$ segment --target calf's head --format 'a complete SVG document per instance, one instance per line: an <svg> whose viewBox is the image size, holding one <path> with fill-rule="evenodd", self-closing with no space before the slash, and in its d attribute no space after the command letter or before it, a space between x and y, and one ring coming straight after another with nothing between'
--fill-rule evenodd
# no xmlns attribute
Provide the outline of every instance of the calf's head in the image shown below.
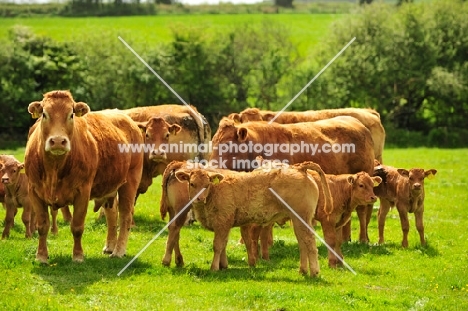
<svg viewBox="0 0 468 311"><path fill-rule="evenodd" d="M75 124L74 117L80 117L90 111L89 107L86 103L74 101L70 92L66 91L54 91L44 94L44 98L41 102L37 101L30 103L27 111L35 118L39 118L41 129L42 137L45 144L45 151L55 156L63 155L71 150L71 142L74 131Z"/></svg>
<svg viewBox="0 0 468 311"><path fill-rule="evenodd" d="M22 163L18 161L12 156L1 155L0 158L0 169L1 183L6 184L14 184L17 182L20 175L21 171L24 167L24 163Z"/></svg>
<svg viewBox="0 0 468 311"><path fill-rule="evenodd" d="M426 170L419 168L413 168L409 170L409 171L405 169L399 169L397 170L399 174L407 178L408 178L409 187L411 192L416 195L422 192L424 188L424 179L426 178L430 178L436 174L438 170L432 169Z"/></svg>
<svg viewBox="0 0 468 311"><path fill-rule="evenodd" d="M203 189L205 189L195 200L194 202L201 202L205 203L210 193L212 185L215 185L222 181L224 177L222 174L214 172L209 172L205 170L200 169L196 169L189 172L184 171L180 170L175 173L177 179L181 182L188 182L189 186L189 197L193 198Z"/></svg>
<svg viewBox="0 0 468 311"><path fill-rule="evenodd" d="M179 125L175 124L170 124L166 122L163 118L159 117L152 117L145 123L138 123L138 127L139 126L145 134L145 143L152 146L149 156L149 159L156 162L163 161L167 159L167 152L169 152L169 141L172 136L176 136L182 129Z"/></svg>
<svg viewBox="0 0 468 311"><path fill-rule="evenodd" d="M361 172L356 174L355 174L348 177L348 183L352 185L352 200L359 205L364 205L376 203L377 197L373 192L373 188L378 186L382 181L381 177L378 176L372 177L366 172Z"/></svg>

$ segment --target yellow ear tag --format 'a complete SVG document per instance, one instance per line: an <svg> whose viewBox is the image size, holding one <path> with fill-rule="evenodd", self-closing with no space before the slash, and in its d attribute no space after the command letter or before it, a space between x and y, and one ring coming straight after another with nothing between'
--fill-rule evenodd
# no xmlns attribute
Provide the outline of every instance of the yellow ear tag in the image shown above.
<svg viewBox="0 0 468 311"><path fill-rule="evenodd" d="M33 112L32 117L34 119L36 119L40 117L40 114L37 112Z"/></svg>
<svg viewBox="0 0 468 311"><path fill-rule="evenodd" d="M81 117L82 116L82 112L80 111L78 112L76 112L74 113L76 117Z"/></svg>
<svg viewBox="0 0 468 311"><path fill-rule="evenodd" d="M375 181L374 182L373 186L376 187L380 184L379 182Z"/></svg>
<svg viewBox="0 0 468 311"><path fill-rule="evenodd" d="M436 175L432 174L432 172L426 177L431 180L435 178L435 176Z"/></svg>
<svg viewBox="0 0 468 311"><path fill-rule="evenodd" d="M20 170L20 174L25 174L25 168L24 167Z"/></svg>
<svg viewBox="0 0 468 311"><path fill-rule="evenodd" d="M219 182L220 182L218 177L215 177L212 182L214 185L219 184Z"/></svg>

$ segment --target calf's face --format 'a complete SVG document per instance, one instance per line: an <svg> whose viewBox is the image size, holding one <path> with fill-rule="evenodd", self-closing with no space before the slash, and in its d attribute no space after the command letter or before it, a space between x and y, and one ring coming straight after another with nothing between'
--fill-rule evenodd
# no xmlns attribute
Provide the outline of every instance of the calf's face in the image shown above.
<svg viewBox="0 0 468 311"><path fill-rule="evenodd" d="M415 194L417 194L423 191L424 187L424 180L427 176L429 178L433 176L437 173L437 170L433 169L426 170L419 168L413 168L409 170L409 171L405 169L398 169L398 173L403 176L407 178L408 178L409 187L411 192Z"/></svg>
<svg viewBox="0 0 468 311"><path fill-rule="evenodd" d="M189 182L189 196L192 200L202 189L206 189L195 199L195 202L201 202L205 203L210 193L211 187L213 185L215 185L222 181L224 177L223 175L218 173L210 172L200 169L196 169L189 172L180 170L176 172L176 178L181 182Z"/></svg>
<svg viewBox="0 0 468 311"><path fill-rule="evenodd" d="M88 105L82 102L75 103L71 97L61 97L59 98L46 98L41 102L33 102L29 105L28 110L31 114L33 118L37 118L41 117L40 121L41 131L45 145L45 150L46 152L56 156L65 154L71 150L71 141L74 130L74 118L75 116L79 117L85 114L90 110Z"/></svg>
<svg viewBox="0 0 468 311"><path fill-rule="evenodd" d="M15 162L0 163L0 167L1 183L6 184L16 183L18 180L21 171L24 167L24 163L21 163L17 161L13 161Z"/></svg>
<svg viewBox="0 0 468 311"><path fill-rule="evenodd" d="M376 202L377 198L373 191L373 188L378 186L383 180L378 176L372 177L367 173L361 172L348 177L348 181L352 186L352 198L357 204L362 205L372 204Z"/></svg>

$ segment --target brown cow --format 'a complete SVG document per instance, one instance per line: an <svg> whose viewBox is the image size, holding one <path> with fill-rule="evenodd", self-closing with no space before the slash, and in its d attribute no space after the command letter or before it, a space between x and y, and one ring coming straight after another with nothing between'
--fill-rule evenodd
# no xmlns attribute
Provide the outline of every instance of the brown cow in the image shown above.
<svg viewBox="0 0 468 311"><path fill-rule="evenodd" d="M399 214L403 234L402 247L408 248L408 238L409 226L408 213L415 213L416 227L419 233L421 245L425 245L424 229L423 220L425 191L424 190L424 179L435 175L438 171L434 169L425 170L421 168L413 168L409 170L403 169L398 169L390 166L382 165L376 162L375 172L374 175L382 177L383 182L375 190L376 195L380 198L380 206L378 214L379 244L384 243L384 234L385 220L390 208L396 206Z"/></svg>
<svg viewBox="0 0 468 311"><path fill-rule="evenodd" d="M317 171L322 177L321 187L328 188L323 172L319 166L312 162L305 162L286 169L277 169L269 171L259 170L252 172L234 172L227 176L222 174L201 169L195 169L188 171L180 170L176 172L176 178L182 181L187 181L191 199L203 189L205 189L195 200L192 207L198 221L206 228L213 231L215 235L213 244L214 254L211 270L225 269L228 265L226 253L226 246L229 232L232 227L241 227L241 232L248 250L251 250L250 239L246 236L248 224L268 224L288 218L292 219L300 251L300 272L306 274L310 272L310 276L315 276L319 273L318 254L313 233L295 215L301 217L304 222L310 226L317 204L319 192L317 184L312 178L308 178L306 171L309 169ZM296 213L291 212L270 190L271 187ZM249 265L255 265L255 258L249 257Z"/></svg>
<svg viewBox="0 0 468 311"><path fill-rule="evenodd" d="M23 207L22 220L25 226L25 234L26 238L31 238L35 230L35 221L34 212L31 205L28 194L28 181L26 175L21 172L25 165L10 155L0 155L0 168L1 182L5 190L5 202L6 208L5 223L5 227L2 234L2 239L8 238L10 234L10 230L14 223L14 218L17 212L17 208Z"/></svg>
<svg viewBox="0 0 468 311"><path fill-rule="evenodd" d="M71 204L74 205L71 229L74 238L73 261L82 262L84 258L81 242L89 199L119 196L119 221L120 233L117 239L117 211L106 212L108 227L107 241L103 251L111 254L111 257L121 257L125 254L131 222L131 213L142 171L143 161L143 152L123 152L118 148L123 144L143 144L143 139L140 130L130 118L121 113L97 112L89 112L89 106L82 102L75 102L69 91L53 91L45 94L41 102L32 102L27 109L35 118L39 117L40 125L31 133L26 146L25 157L25 169L29 180L30 198L36 215L39 238L39 243L36 259L45 264L48 260L47 237L49 226L48 205L55 209Z"/></svg>
<svg viewBox="0 0 468 311"><path fill-rule="evenodd" d="M270 121L274 119L274 122L284 124L303 122L309 122L322 120L340 116L350 116L357 119L370 130L374 145L374 154L376 159L381 163L385 140L385 130L381 122L379 113L373 109L361 108L350 108L330 109L303 111L285 111L281 112L260 110L256 108L248 108L238 114L234 113L228 116L237 122L243 123L251 121Z"/></svg>

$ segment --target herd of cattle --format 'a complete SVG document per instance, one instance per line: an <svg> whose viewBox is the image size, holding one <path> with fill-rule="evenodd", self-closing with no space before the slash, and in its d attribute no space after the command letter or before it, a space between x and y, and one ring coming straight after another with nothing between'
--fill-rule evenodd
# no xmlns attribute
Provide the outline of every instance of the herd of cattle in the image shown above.
<svg viewBox="0 0 468 311"><path fill-rule="evenodd" d="M23 164L10 155L0 155L0 199L6 208L5 227L1 239L8 237L18 208L23 207L22 220L26 228L25 235L30 238L37 229L39 240L36 258L41 263L48 263L47 237L50 227L49 207L52 215L52 233L57 234L56 216L59 208L70 225L74 240L73 260L81 262L84 258L81 242L89 201L95 200L95 212L101 207L106 217L108 233L103 251L113 257L124 257L133 217L134 208L138 195L146 192L154 177L162 174L161 218L170 217L169 233L162 263L169 266L174 252L176 266L184 266L184 261L179 245L180 232L191 212L196 220L214 233L212 270L226 269L228 265L226 246L231 227L240 227L242 239L246 247L249 265L255 265L259 258L268 260L274 225L291 221L300 251L300 272L314 276L319 273L318 254L314 235L310 228L316 221L320 222L326 242L329 246L328 260L330 268L342 265L341 243L351 240L351 214L356 209L360 224L359 241L369 242L367 230L375 201L380 200L378 215L379 243L384 243L385 219L390 207L397 206L403 233L402 247L408 247L409 213L414 213L421 244L425 244L423 220L424 204L424 179L436 174L436 169L413 168L409 170L382 165L385 133L378 113L371 109L349 108L299 112L274 112L250 108L223 118L216 133L211 138L211 130L205 119L193 106L175 105L162 105L119 110L115 109L92 112L86 103L75 101L69 91L53 91L45 94L43 100L30 103L27 111L38 121L30 128ZM293 152L281 150L268 152L237 148L221 151L221 146L263 146L272 145L314 144L318 145L353 144L352 152ZM158 147L172 144L211 145L211 149L194 148L174 151ZM256 162L257 166L239 168L236 164L238 160ZM151 149L135 148L127 152L120 146L151 146ZM224 163L222 168L209 163ZM67 208L73 204L73 215Z"/></svg>

